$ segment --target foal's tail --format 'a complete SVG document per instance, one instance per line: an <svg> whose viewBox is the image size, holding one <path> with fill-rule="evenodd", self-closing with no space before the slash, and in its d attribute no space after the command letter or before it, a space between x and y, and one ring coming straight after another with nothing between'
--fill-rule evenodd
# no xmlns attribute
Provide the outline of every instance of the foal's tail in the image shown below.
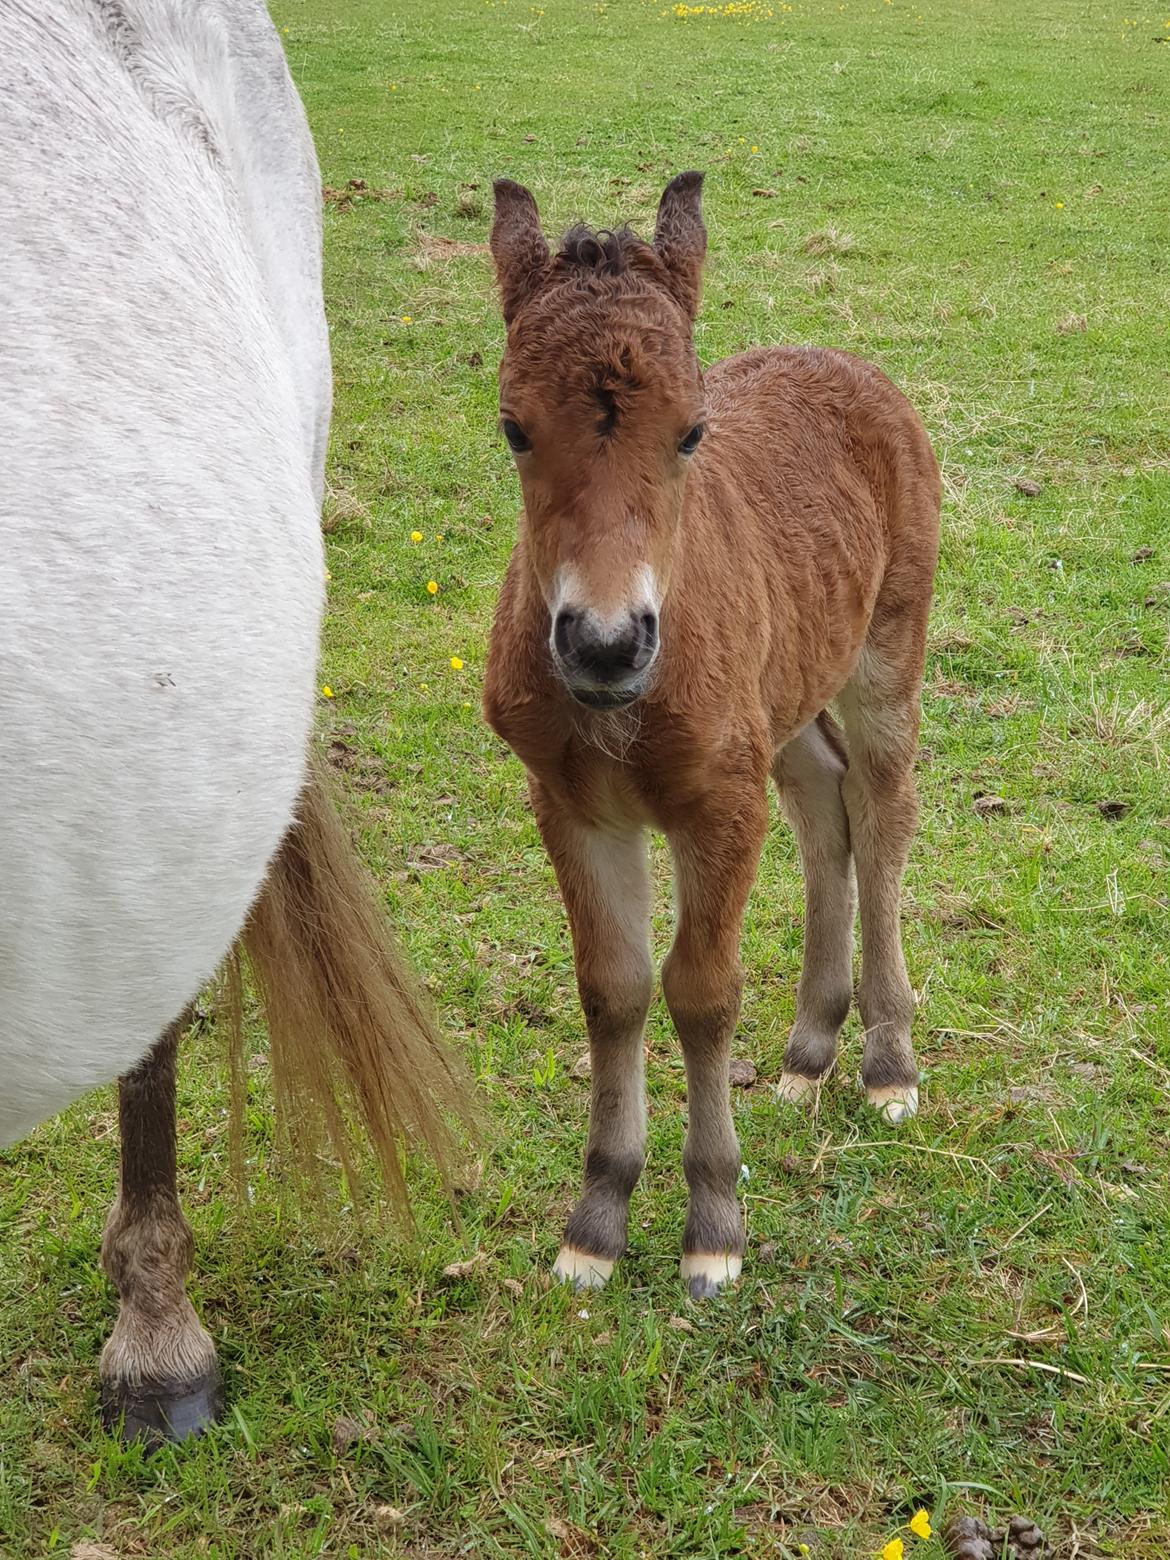
<svg viewBox="0 0 1170 1560"><path fill-rule="evenodd" d="M277 1121L299 1165L312 1177L323 1150L331 1148L354 1187L362 1127L375 1149L386 1191L401 1210L408 1206L402 1154L406 1142L423 1145L446 1181L455 1145L454 1123L470 1127L474 1120L469 1079L439 1036L424 997L402 961L370 879L342 825L320 768L313 764L291 824L237 943L232 983L234 1077L242 1079L243 1040L240 965L248 967L267 1022Z"/></svg>

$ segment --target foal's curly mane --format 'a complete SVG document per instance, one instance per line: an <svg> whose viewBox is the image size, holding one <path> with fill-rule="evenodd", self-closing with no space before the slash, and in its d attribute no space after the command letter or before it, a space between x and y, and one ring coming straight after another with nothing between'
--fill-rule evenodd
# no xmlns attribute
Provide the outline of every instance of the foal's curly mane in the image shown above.
<svg viewBox="0 0 1170 1560"><path fill-rule="evenodd" d="M570 229L563 237L554 259L554 271L572 276L576 282L639 273L662 279L666 270L658 252L627 225L615 230L595 229L580 223Z"/></svg>

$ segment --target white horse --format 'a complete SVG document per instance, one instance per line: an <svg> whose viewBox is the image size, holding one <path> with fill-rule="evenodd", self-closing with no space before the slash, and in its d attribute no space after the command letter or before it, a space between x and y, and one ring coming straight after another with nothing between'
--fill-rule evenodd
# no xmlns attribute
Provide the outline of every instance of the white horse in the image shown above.
<svg viewBox="0 0 1170 1560"><path fill-rule="evenodd" d="M364 1111L393 1180L397 1131L411 1128L442 1150L441 1104L458 1103L459 1085L399 970L317 780L307 771L325 571L318 523L332 390L321 284L320 179L305 116L262 0L4 0L0 7L0 759L0 1146L92 1088L122 1073L123 1178L102 1251L123 1303L102 1363L105 1410L133 1432L182 1435L206 1422L217 1406L215 1352L184 1294L192 1241L174 1190L174 1056L184 1011L241 933L269 1005L278 1099L306 1082L330 1128L340 1120L330 1092L341 1078Z"/></svg>

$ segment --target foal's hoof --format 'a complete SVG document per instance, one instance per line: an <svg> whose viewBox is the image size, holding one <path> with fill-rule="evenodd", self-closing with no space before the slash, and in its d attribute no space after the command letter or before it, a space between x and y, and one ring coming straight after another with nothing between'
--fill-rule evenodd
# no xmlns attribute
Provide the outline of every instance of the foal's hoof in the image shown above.
<svg viewBox="0 0 1170 1560"><path fill-rule="evenodd" d="M598 1289L604 1286L612 1274L615 1264L614 1260L588 1254L572 1246L563 1245L552 1268L553 1276L562 1281L571 1283L574 1289Z"/></svg>
<svg viewBox="0 0 1170 1560"><path fill-rule="evenodd" d="M742 1257L735 1253L685 1253L682 1259L680 1271L691 1298L695 1300L709 1299L737 1281L742 1271Z"/></svg>
<svg viewBox="0 0 1170 1560"><path fill-rule="evenodd" d="M202 1433L220 1417L224 1403L218 1372L214 1368L192 1381L167 1385L145 1382L138 1384L103 1382L101 1390L101 1418L106 1429L117 1431L124 1442L142 1441L150 1451L170 1442L180 1442Z"/></svg>
<svg viewBox="0 0 1170 1560"><path fill-rule="evenodd" d="M890 1125L897 1125L917 1114L918 1106L918 1087L902 1085L867 1089L867 1101Z"/></svg>
<svg viewBox="0 0 1170 1560"><path fill-rule="evenodd" d="M820 1089L820 1080L809 1078L797 1073L784 1071L776 1087L776 1096L782 1103L801 1104L810 1100L814 1103Z"/></svg>

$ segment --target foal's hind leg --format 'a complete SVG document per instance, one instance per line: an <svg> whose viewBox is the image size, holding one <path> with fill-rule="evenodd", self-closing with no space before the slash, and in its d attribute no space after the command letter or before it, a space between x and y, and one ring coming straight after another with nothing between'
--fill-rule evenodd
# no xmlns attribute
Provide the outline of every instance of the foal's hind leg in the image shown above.
<svg viewBox="0 0 1170 1560"><path fill-rule="evenodd" d="M707 796L702 810L685 829L671 831L670 841L675 857L679 928L662 972L663 991L682 1044L687 1078L688 1130L682 1159L691 1196L683 1238L682 1274L694 1299L708 1297L740 1275L745 1239L737 1192L741 1161L730 1105L729 1062L742 988L739 942L744 908L755 877L767 822L766 781L761 775L758 789L740 786Z"/></svg>
<svg viewBox="0 0 1170 1560"><path fill-rule="evenodd" d="M602 1287L626 1248L629 1200L644 1163L646 1127L644 1091L643 1033L653 987L649 943L650 889L646 839L642 828L608 829L587 826L567 814L535 781L530 788L538 823L557 876L571 923L578 985L590 1042L592 1091L582 1193L568 1219L553 1274L580 1287Z"/></svg>
<svg viewBox="0 0 1170 1560"><path fill-rule="evenodd" d="M850 762L842 785L857 873L862 935L862 968L857 997L866 1034L861 1075L869 1102L893 1124L916 1113L918 1100L918 1068L910 1036L915 1002L905 966L900 929L901 887L917 817L917 797L913 773L920 716L921 648L923 630L903 612L881 632L873 631L839 700L845 723Z"/></svg>
<svg viewBox="0 0 1170 1560"><path fill-rule="evenodd" d="M116 1326L101 1355L102 1413L107 1426L120 1426L125 1439L143 1438L152 1445L185 1438L213 1422L221 1405L215 1345L197 1320L184 1286L193 1255L193 1237L179 1205L176 1182L175 1108L176 1054L189 1014L169 1026L144 1060L120 1080L121 1171L118 1196L108 1218L102 1244L102 1263L121 1300Z"/></svg>
<svg viewBox="0 0 1170 1560"><path fill-rule="evenodd" d="M813 1092L835 1064L839 1032L852 1001L852 958L855 903L848 818L841 788L847 765L840 733L827 715L820 716L776 755L773 772L785 811L796 834L805 886L804 955L793 1027L787 1041L779 1096L794 1102Z"/></svg>

